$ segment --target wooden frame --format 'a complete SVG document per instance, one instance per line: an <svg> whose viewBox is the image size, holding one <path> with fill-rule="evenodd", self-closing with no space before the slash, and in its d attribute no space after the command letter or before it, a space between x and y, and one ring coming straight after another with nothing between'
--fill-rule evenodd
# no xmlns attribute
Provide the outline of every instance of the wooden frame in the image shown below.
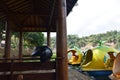
<svg viewBox="0 0 120 80"><path fill-rule="evenodd" d="M53 80L56 80L56 75L55 66L56 68L55 64L57 63L53 62L48 62L44 63L36 62L17 62L15 61L20 59L8 59L9 62L5 63L0 63L0 80L18 80L21 78L17 78L21 75L23 79L21 80L41 80L39 79L47 80L51 80L49 79ZM32 60L30 57L30 59L21 59L24 60ZM36 59L32 59L34 60L38 60Z"/></svg>
<svg viewBox="0 0 120 80"><path fill-rule="evenodd" d="M22 62L22 32L28 32L32 31L43 32L47 32L47 44L50 48L50 32L56 32L57 46L57 56L55 64L55 70L56 72L51 74L51 76L49 73L41 74L21 74L25 76L26 76L24 80L33 80L34 77L30 78L27 77L31 76L30 77L33 75L37 77L40 76L42 76L38 78L44 78L44 80L68 80L68 75L67 56L67 34L66 21L66 17L72 9L75 4L78 1L76 0L17 0L0 0L0 20L4 20L7 22L6 31L6 38L4 59L5 63L0 63L0 68L3 67L3 71L7 72L6 71L10 72L10 75L6 76L2 75L0 75L0 79L5 80L4 77L6 77L6 80L10 80L8 79L15 80L13 79L17 80L13 77L17 75L12 74L20 69L20 71L25 71L23 70L32 69L26 64L32 65L32 64L40 66L44 66L35 62L33 63L26 63ZM13 62L10 61L10 56L11 40L10 42L11 35L11 31L15 31L20 32L20 36L19 51L19 63ZM21 66L23 68L19 68L17 65ZM42 77L43 75L48 76L46 77ZM69 5L66 5L66 3L69 3ZM0 69L0 73L2 70L2 69ZM11 66L8 68L6 67ZM36 68L31 67L34 69Z"/></svg>

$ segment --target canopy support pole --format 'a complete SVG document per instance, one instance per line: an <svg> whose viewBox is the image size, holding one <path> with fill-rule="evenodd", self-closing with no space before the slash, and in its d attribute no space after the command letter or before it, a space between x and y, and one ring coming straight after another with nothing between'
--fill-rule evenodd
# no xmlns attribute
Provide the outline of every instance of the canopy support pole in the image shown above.
<svg viewBox="0 0 120 80"><path fill-rule="evenodd" d="M68 80L68 70L67 55L67 38L66 23L66 0L57 0L58 4L58 16L57 31L57 57L56 66L57 70L56 68L56 76L57 74L56 78L58 78L55 80Z"/></svg>
<svg viewBox="0 0 120 80"><path fill-rule="evenodd" d="M11 36L10 23L11 23L8 19L8 23L7 21L5 25L6 29L6 33L5 46L5 52L4 57L5 59L9 59L10 57L11 44Z"/></svg>
<svg viewBox="0 0 120 80"><path fill-rule="evenodd" d="M19 58L21 62L22 56L22 45L23 47L22 38L23 40L22 32L20 30L19 37Z"/></svg>
<svg viewBox="0 0 120 80"><path fill-rule="evenodd" d="M47 46L51 47L50 46L50 31L48 31L47 34Z"/></svg>

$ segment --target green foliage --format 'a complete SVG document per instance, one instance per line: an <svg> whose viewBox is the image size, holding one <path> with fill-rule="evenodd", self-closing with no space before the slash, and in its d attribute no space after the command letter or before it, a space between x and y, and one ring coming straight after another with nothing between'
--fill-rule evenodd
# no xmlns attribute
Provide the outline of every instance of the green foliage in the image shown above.
<svg viewBox="0 0 120 80"><path fill-rule="evenodd" d="M44 42L44 34L43 34L40 32L28 32L30 33L25 33L24 36L24 40L27 42L25 43L29 45L27 46L42 46Z"/></svg>
<svg viewBox="0 0 120 80"><path fill-rule="evenodd" d="M52 59L56 59L56 53L53 53L52 57L50 58Z"/></svg>
<svg viewBox="0 0 120 80"><path fill-rule="evenodd" d="M67 38L68 47L73 48L74 46L79 47L80 46L79 43L79 39L78 35L68 35Z"/></svg>
<svg viewBox="0 0 120 80"><path fill-rule="evenodd" d="M24 32L23 35L23 42L24 48L33 48L35 46L42 46L44 42L44 34L43 34L40 32ZM19 32L12 32L12 36L11 40L12 38L11 42L12 44L11 43L12 47L15 47L13 48L17 47L19 44Z"/></svg>
<svg viewBox="0 0 120 80"><path fill-rule="evenodd" d="M120 47L120 31L108 31L108 32L100 34L96 34L88 36L82 37L77 36L79 35L68 35L67 38L67 47L69 48L73 48L75 46L79 48L84 47L89 44L93 44L91 45L94 46L98 45L98 41L106 41L106 43L113 43L115 44L115 48L119 49ZM29 45L29 47L34 46L40 46L44 44L48 44L45 42L47 42L47 38L44 39L44 35L40 32L26 32L23 34L24 42L24 46L28 47ZM51 37L51 48L52 50L56 48L56 37ZM16 37L19 35L16 33L14 33L15 37Z"/></svg>
<svg viewBox="0 0 120 80"><path fill-rule="evenodd" d="M51 37L50 40L50 47L53 51L56 47L56 37ZM45 37L44 40L44 44L47 45L47 37Z"/></svg>
<svg viewBox="0 0 120 80"><path fill-rule="evenodd" d="M79 48L84 47L89 44L93 44L91 45L94 46L98 45L98 41L105 41L107 43L113 43L117 46L114 47L118 49L119 47L120 49L120 31L108 31L108 32L100 34L94 34L89 36L81 37L77 36L79 35L68 35L67 38L67 44L68 48L73 48L74 46L79 47ZM51 46L53 50L55 48L56 40L55 36L54 38L51 38L51 43L52 41L51 45L53 46ZM101 44L102 46L102 43Z"/></svg>

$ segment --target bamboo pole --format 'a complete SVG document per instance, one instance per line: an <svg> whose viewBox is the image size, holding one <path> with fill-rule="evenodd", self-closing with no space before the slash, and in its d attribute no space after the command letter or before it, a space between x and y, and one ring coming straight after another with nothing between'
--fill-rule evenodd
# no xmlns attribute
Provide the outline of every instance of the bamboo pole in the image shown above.
<svg viewBox="0 0 120 80"><path fill-rule="evenodd" d="M56 73L57 76L57 78L56 76L57 80L68 80L68 71L67 56L67 38L66 23L66 0L57 0L58 4L58 17L57 32L57 54L56 69L57 67L56 71L57 75Z"/></svg>

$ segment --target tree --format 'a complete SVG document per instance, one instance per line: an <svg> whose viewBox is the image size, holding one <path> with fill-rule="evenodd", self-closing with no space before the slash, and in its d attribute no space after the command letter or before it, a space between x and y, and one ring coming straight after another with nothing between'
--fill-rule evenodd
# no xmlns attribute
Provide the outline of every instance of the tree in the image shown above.
<svg viewBox="0 0 120 80"><path fill-rule="evenodd" d="M79 47L79 44L76 43L79 42L79 38L78 35L68 35L67 38L68 47L71 48L73 48L75 46Z"/></svg>
<svg viewBox="0 0 120 80"><path fill-rule="evenodd" d="M33 48L35 46L42 46L44 42L44 34L41 33L43 32L24 32L23 35L23 44L26 49L26 47L29 48ZM19 45L19 32L12 32L12 39L11 37L12 41L11 39L12 47L15 48Z"/></svg>
<svg viewBox="0 0 120 80"><path fill-rule="evenodd" d="M27 33L24 33L24 39L29 47L40 46L42 46L44 42L44 34L43 34L40 32L31 32Z"/></svg>

